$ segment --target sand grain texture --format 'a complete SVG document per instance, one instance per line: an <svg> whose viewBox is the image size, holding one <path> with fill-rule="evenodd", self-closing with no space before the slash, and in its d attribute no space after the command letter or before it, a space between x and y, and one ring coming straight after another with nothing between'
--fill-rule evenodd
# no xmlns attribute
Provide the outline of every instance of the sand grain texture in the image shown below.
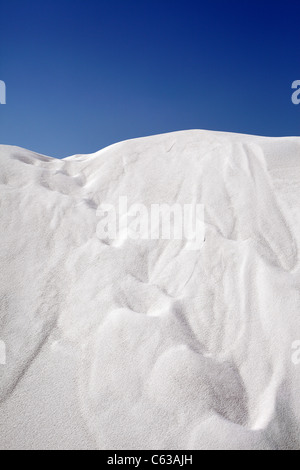
<svg viewBox="0 0 300 470"><path fill-rule="evenodd" d="M270 138L202 131L187 131L123 142L91 155L80 155L61 160L45 157L16 147L0 146L0 338L7 346L7 365L0 365L0 448L171 449L300 449L300 366L292 363L292 343L300 338L300 273L299 266L300 214L300 138ZM124 240L120 243L99 240L96 234L98 205L104 202L116 204L120 196L127 196L129 204L180 203L201 203L205 205L206 239L200 251L186 251L179 241Z"/></svg>

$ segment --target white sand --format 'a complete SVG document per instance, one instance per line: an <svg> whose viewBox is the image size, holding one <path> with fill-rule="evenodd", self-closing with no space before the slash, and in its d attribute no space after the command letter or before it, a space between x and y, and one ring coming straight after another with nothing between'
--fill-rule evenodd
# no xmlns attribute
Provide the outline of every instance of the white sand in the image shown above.
<svg viewBox="0 0 300 470"><path fill-rule="evenodd" d="M300 138L269 138L201 131L188 131L124 142L90 155L82 155L60 160L45 157L16 147L0 146L0 338L7 347L7 364L0 366L0 449L82 449L300 449L300 366L292 362L292 343L300 339L300 279L299 258L300 226ZM125 240L118 246L101 242L96 235L96 209L101 202L116 202L124 194L133 203L177 203L199 202L206 206L206 241L200 251L185 251L174 241Z"/></svg>

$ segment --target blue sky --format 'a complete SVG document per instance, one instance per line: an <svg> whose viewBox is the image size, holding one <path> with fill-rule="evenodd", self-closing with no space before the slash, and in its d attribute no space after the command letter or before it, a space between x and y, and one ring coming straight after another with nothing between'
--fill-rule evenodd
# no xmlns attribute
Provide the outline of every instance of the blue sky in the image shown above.
<svg viewBox="0 0 300 470"><path fill-rule="evenodd" d="M7 105L0 105L0 143L22 146L50 156L61 157L77 153L89 153L121 140L154 134L194 128L199 128L273 136L300 135L300 107L291 103L291 83L300 78L300 0L215 0L199 1L155 0L84 0L34 1L0 0L0 79L7 83Z"/></svg>

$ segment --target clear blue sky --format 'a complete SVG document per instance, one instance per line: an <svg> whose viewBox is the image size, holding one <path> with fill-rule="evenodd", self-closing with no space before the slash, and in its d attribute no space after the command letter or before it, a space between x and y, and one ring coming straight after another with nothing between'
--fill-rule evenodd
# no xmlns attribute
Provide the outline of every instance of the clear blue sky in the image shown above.
<svg viewBox="0 0 300 470"><path fill-rule="evenodd" d="M0 105L0 143L18 145L47 155L62 157L77 153L90 153L118 141L141 136L193 128L199 128L273 136L300 135L300 107L291 103L291 83L300 78L300 0L194 0L96 0L22 1L0 0L0 79L5 81L7 86L7 105Z"/></svg>

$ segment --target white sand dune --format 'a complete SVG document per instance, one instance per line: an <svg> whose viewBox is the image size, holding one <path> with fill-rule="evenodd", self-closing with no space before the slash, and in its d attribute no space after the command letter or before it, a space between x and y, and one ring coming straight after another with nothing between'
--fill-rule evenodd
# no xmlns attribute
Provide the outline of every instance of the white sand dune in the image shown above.
<svg viewBox="0 0 300 470"><path fill-rule="evenodd" d="M300 138L266 138L195 130L139 139L120 143L91 155L80 155L61 160L45 157L17 147L0 146L0 338L6 345L6 365L0 365L0 449L6 449L296 449L300 449L300 366L292 361L293 343L300 339L300 272L299 265L300 219ZM206 239L200 251L186 251L175 241L124 240L118 245L101 241L96 234L96 209L102 201L117 203L119 196L127 196L130 203L202 203L205 207Z"/></svg>

